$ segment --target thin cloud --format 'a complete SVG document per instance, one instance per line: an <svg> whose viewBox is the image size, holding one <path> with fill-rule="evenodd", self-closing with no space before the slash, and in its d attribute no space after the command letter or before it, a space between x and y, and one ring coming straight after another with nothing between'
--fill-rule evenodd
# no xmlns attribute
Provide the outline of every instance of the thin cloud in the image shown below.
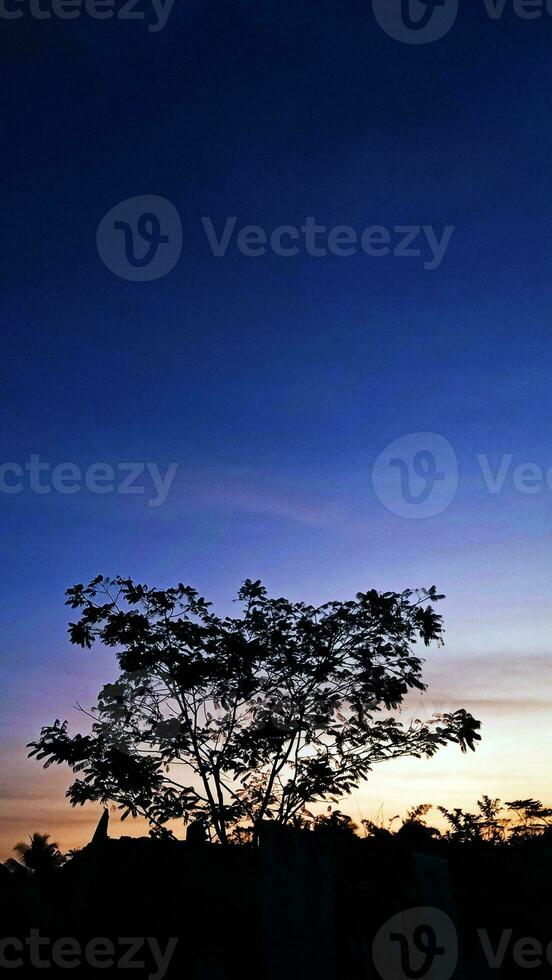
<svg viewBox="0 0 552 980"><path fill-rule="evenodd" d="M189 478L185 483L184 491L189 504L200 509L220 509L245 513L271 515L314 527L333 525L342 518L341 509L335 500L325 500L322 494L301 488L280 485L275 487L274 480L267 486L267 477L247 471L239 471L234 473L216 474L205 474Z"/></svg>

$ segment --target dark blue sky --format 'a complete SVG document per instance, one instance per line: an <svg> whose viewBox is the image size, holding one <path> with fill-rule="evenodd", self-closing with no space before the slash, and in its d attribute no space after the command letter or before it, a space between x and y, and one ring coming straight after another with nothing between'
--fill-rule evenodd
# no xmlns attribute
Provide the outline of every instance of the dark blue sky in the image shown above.
<svg viewBox="0 0 552 980"><path fill-rule="evenodd" d="M69 716L76 696L90 697L111 670L67 649L63 590L100 572L160 581L189 580L225 608L243 578L262 576L274 590L316 601L365 589L437 583L448 595L451 651L497 665L501 657L527 657L529 683L514 690L522 699L542 690L549 636L548 591L552 489L521 495L507 478L502 493L489 494L475 455L552 466L550 430L551 283L552 17L521 21L507 3L503 18L491 21L482 2L465 3L450 34L433 44L410 46L391 39L376 25L369 0L176 2L164 31L150 34L142 22L0 20L2 146L3 460L24 466L33 453L52 465L149 461L180 466L166 503L152 509L143 495L0 493L5 745L22 761L24 741L55 716ZM224 258L212 256L200 219L207 214L219 228L233 214L240 225L301 225L309 214L326 226L454 225L454 233L440 268L427 272L419 259L391 257L245 257L232 248ZM130 283L111 274L98 255L95 229L116 202L142 194L163 196L180 211L184 234L182 256L170 275L153 282ZM383 507L371 483L372 464L387 444L408 434L427 431L445 436L458 456L460 484L452 505L429 520L407 520ZM472 684L471 699L513 697L490 673L485 691Z"/></svg>

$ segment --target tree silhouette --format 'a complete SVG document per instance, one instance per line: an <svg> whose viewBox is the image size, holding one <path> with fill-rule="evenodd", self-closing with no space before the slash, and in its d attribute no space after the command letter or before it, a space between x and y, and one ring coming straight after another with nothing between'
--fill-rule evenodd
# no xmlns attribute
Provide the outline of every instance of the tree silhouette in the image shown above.
<svg viewBox="0 0 552 980"><path fill-rule="evenodd" d="M498 819L501 808L500 800L486 796L476 802L478 810L474 813L458 808L450 810L443 806L438 806L439 810L445 818L449 826L444 838L451 842L459 844L482 842L498 842L504 840L508 821Z"/></svg>
<svg viewBox="0 0 552 980"><path fill-rule="evenodd" d="M422 662L413 649L418 642L442 644L442 620L431 604L442 598L435 589L380 593L372 590L346 602L334 601L318 607L269 596L259 581L247 580L238 593L242 615L220 619L195 590L182 584L164 591L118 577L112 581L99 576L87 586L79 585L67 591L67 604L81 611L80 619L69 627L71 642L89 650L97 639L116 650L121 675L99 693L90 734L69 736L66 722L43 728L39 740L30 744L31 752L48 765L66 763L80 776L67 791L72 805L93 801L115 801L125 816L142 814L149 820L154 834L165 835L171 818L203 819L222 844L228 842L230 830L249 825L255 838L263 818L291 824L310 802L339 802L380 762L407 755L430 756L449 742L474 750L480 724L465 709L403 724L393 716L410 690L426 690L421 678Z"/></svg>
<svg viewBox="0 0 552 980"><path fill-rule="evenodd" d="M357 834L357 826L349 815L345 814L338 810L335 810L330 806L327 813L317 815L309 826L317 835L336 837L344 839L354 838Z"/></svg>
<svg viewBox="0 0 552 980"><path fill-rule="evenodd" d="M552 809L543 806L541 802L532 798L523 800L512 801L505 803L509 810L515 814L516 822L511 829L511 835L515 838L531 838L552 831Z"/></svg>
<svg viewBox="0 0 552 980"><path fill-rule="evenodd" d="M64 863L64 857L61 853L57 844L49 841L49 835L36 832L29 837L30 843L22 842L17 843L13 849L17 854L25 868L30 872L41 875L47 874L53 871Z"/></svg>
<svg viewBox="0 0 552 980"><path fill-rule="evenodd" d="M552 809L544 807L540 801L530 799L507 802L503 805L500 799L484 795L477 803L477 811L473 813L457 808L450 810L442 806L438 808L445 817L449 826L444 838L451 842L463 844L484 842L494 844L501 844L540 836L552 828ZM510 811L511 817L505 816L505 808Z"/></svg>

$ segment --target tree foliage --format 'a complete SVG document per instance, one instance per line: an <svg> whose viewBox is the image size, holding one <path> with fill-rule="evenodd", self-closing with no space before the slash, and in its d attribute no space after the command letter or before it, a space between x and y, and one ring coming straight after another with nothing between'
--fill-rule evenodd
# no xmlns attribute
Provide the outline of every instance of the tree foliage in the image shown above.
<svg viewBox="0 0 552 980"><path fill-rule="evenodd" d="M483 795L477 802L475 811L471 812L458 807L451 809L441 805L436 808L446 820L442 830L427 824L426 817L434 807L430 804L421 804L408 810L405 819L396 831L391 830L394 822L400 818L396 815L386 821L382 814L377 821L362 820L366 837L390 840L396 838L411 844L419 844L433 839L448 845L459 845L463 847L474 845L496 846L521 844L540 839L545 843L550 840L552 833L552 809L532 798L502 803L500 799Z"/></svg>
<svg viewBox="0 0 552 980"><path fill-rule="evenodd" d="M437 807L448 823L448 828L444 836L447 841L460 844L484 842L498 844L520 840L527 840L541 835L552 829L552 809L543 806L541 802L533 799L510 801L503 804L500 799L484 795L477 803L477 810L473 813L457 808L450 810L443 806Z"/></svg>
<svg viewBox="0 0 552 980"><path fill-rule="evenodd" d="M64 863L65 858L61 853L57 843L49 841L49 835L36 832L29 836L29 843L23 841L16 844L13 849L17 854L23 866L29 871L35 874L44 875L53 871Z"/></svg>
<svg viewBox="0 0 552 980"><path fill-rule="evenodd" d="M474 750L480 724L465 710L402 723L395 715L410 690L425 691L417 645L443 644L443 622L432 605L442 598L435 590L358 593L354 601L331 601L319 607L269 596L260 581L247 580L238 592L239 616L219 618L193 588L181 584L163 591L119 577L112 580L99 576L87 586L77 585L67 591L67 603L81 615L69 628L71 642L88 650L98 641L116 650L120 674L100 691L89 734L70 735L65 721L44 728L29 752L49 765L67 763L78 776L67 792L73 806L90 801L114 802L127 814L146 816L156 834L168 834L166 825L174 818L202 819L221 843L228 842L230 830L248 825L255 834L263 818L291 824L311 803L340 801L366 777L376 763L403 756L430 756L450 742Z"/></svg>

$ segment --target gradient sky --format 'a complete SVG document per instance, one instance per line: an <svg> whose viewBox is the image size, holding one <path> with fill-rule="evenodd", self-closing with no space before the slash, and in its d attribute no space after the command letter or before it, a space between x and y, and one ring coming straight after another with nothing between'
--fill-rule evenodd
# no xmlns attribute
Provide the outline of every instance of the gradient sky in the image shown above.
<svg viewBox="0 0 552 980"><path fill-rule="evenodd" d="M92 704L97 689L114 675L112 654L69 647L63 590L102 571L165 585L187 580L225 611L244 577L261 578L276 593L317 602L371 588L395 589L435 583L446 595L447 646L428 655L426 711L464 705L484 721L484 742L474 757L450 749L431 761L393 763L378 769L347 807L353 815L391 814L422 801L472 805L479 795L552 798L548 763L552 746L550 628L552 489L520 494L508 474L501 493L488 493L476 456L485 453L496 470L504 453L547 470L552 465L550 364L551 358L552 129L550 119L552 16L520 21L507 3L502 19L490 20L482 3L465 4L451 33L434 44L411 46L392 40L377 26L368 0L178 1L163 32L149 34L143 22L34 20L1 21L3 83L0 93L4 163L2 187L2 461L24 465L33 453L51 464L135 461L177 462L180 469L165 504L152 509L143 496L22 492L0 496L3 554L1 570L1 858L24 833L49 832L66 848L86 841L99 810L71 811L63 797L71 774L26 761L25 744L57 716L79 723L74 703ZM301 225L309 214L325 225L454 225L454 235L440 268L428 272L419 259L365 256L212 256L200 220L207 214L219 228L230 214L242 225ZM142 194L162 195L177 207L185 229L182 256L172 273L154 282L132 283L116 277L101 262L96 247L96 226L116 202ZM382 505L371 482L372 465L388 443L414 432L441 434L453 447L459 463L459 491L446 511L424 520L405 520Z"/></svg>

